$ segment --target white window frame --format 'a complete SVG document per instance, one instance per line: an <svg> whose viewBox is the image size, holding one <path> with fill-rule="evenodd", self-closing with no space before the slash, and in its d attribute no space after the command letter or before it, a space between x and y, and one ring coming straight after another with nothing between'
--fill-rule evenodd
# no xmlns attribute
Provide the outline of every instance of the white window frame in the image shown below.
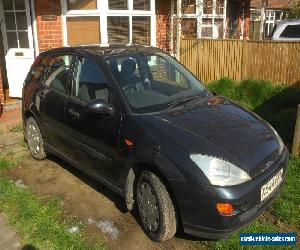
<svg viewBox="0 0 300 250"><path fill-rule="evenodd" d="M173 0L172 2L171 0L172 20L172 24L174 18L186 19L197 19L197 38L203 38L202 33L202 26L203 28L202 22L203 24L202 19L211 19L213 23L208 26L214 27L215 18L216 19L223 19L223 33L222 37L224 40L226 33L226 18L227 0L224 0L224 5L223 14L220 14L222 15L216 13L216 6L217 0L213 0L212 7L212 14L204 14L203 11L203 0L195 0L196 2L196 13L190 14L184 14L183 15L181 6L182 4L182 0ZM177 1L177 14L174 14L174 1ZM181 25L178 25L178 29L179 29L177 33L180 37L181 35ZM207 38L214 38L213 36L211 37L204 37Z"/></svg>
<svg viewBox="0 0 300 250"><path fill-rule="evenodd" d="M13 0L13 10L4 10L3 8L2 1L0 1L0 19L3 20L0 26L1 26L3 43L4 49L6 53L9 50L8 45L7 36L6 32L12 32L16 33L17 41L17 47L12 49L26 50L27 49L33 49L33 45L32 32L30 12L30 5L28 0L25 0L24 3L25 5L25 9L20 10L16 10L15 7L15 3ZM14 13L14 15L19 12L20 13L25 12L27 24L27 29L22 30L17 28L17 21L16 16L14 17L14 21L16 26L14 30L12 30L6 29L5 19L4 14L7 13ZM22 48L20 47L18 34L19 30L21 32L27 32L28 40L28 48Z"/></svg>
<svg viewBox="0 0 300 250"><path fill-rule="evenodd" d="M269 36L272 31L271 26L274 27L276 22L280 20L282 20L283 12L282 10L280 10L270 9L266 11L266 22L265 20L266 27L264 27L266 36ZM261 21L261 11L257 9L250 9L250 20L253 21ZM276 19L276 14L279 13L280 13L280 15L279 19ZM255 15L255 19L254 17Z"/></svg>
<svg viewBox="0 0 300 250"><path fill-rule="evenodd" d="M151 46L156 46L156 25L155 4L155 0L150 0L150 11L140 10L133 10L133 0L127 0L128 10L109 10L108 0L97 0L97 9L93 10L73 10L67 11L67 0L62 0L62 14L63 36L63 42L64 46L68 46L67 27L67 17L81 17L85 16L92 17L100 17L100 24L101 44L108 44L107 19L108 16L129 16L129 43L132 43L132 17L137 16L150 17L150 21L151 25L150 29L151 41Z"/></svg>

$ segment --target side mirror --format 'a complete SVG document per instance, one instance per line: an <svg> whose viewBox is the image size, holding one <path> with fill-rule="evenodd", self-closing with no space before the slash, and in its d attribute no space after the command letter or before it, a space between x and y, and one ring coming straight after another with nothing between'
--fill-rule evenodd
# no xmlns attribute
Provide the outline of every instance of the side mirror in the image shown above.
<svg viewBox="0 0 300 250"><path fill-rule="evenodd" d="M88 112L97 114L108 115L113 115L114 111L113 107L107 103L108 102L102 99L96 99L89 102L88 102L86 107Z"/></svg>

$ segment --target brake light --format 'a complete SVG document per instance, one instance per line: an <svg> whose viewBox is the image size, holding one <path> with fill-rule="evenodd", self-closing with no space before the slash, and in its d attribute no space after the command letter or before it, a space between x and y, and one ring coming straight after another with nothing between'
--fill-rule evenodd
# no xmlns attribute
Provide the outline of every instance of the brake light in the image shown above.
<svg viewBox="0 0 300 250"><path fill-rule="evenodd" d="M124 141L127 146L134 146L134 143L131 141L127 139L124 140Z"/></svg>
<svg viewBox="0 0 300 250"><path fill-rule="evenodd" d="M33 63L32 66L35 66L39 64L41 60L41 57L40 56L36 57L36 58Z"/></svg>

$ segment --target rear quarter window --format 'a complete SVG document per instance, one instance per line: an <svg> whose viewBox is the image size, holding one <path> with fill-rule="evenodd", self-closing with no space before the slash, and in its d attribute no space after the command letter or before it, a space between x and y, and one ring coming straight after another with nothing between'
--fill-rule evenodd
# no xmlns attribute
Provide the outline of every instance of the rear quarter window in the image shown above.
<svg viewBox="0 0 300 250"><path fill-rule="evenodd" d="M280 37L285 38L300 38L300 24L296 24L298 25L287 25L285 29L284 29L280 35Z"/></svg>
<svg viewBox="0 0 300 250"><path fill-rule="evenodd" d="M50 57L50 59L48 63L48 67L46 75L44 84L49 87L61 91L59 92L67 93L67 82L71 61L72 63L72 55L61 55L57 56L54 56Z"/></svg>
<svg viewBox="0 0 300 250"><path fill-rule="evenodd" d="M25 80L25 84L33 81L34 82L41 83L45 75L45 72L47 68L49 59L47 58L49 57L42 57L40 56L36 58L27 75Z"/></svg>

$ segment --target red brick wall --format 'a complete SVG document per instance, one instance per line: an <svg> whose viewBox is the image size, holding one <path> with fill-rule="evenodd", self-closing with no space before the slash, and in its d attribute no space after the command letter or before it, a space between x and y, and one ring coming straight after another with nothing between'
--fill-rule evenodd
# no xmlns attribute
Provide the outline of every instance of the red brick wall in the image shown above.
<svg viewBox="0 0 300 250"><path fill-rule="evenodd" d="M227 32L226 33L226 38L231 38L240 39L240 37L242 34L243 39L249 39L250 25L250 0L239 0L239 1L235 3L231 2L227 2L227 13L230 13L230 9L232 5L233 4L234 4L238 13L238 17L237 21L238 23L235 37L229 37L229 27L226 28ZM244 18L243 35L242 33L241 35L242 29L243 20L242 19L242 13L244 13ZM226 20L228 26L229 18L233 18L227 15Z"/></svg>
<svg viewBox="0 0 300 250"><path fill-rule="evenodd" d="M245 17L244 28L244 32L243 36L245 40L246 39L249 40L250 30L250 2L252 1L248 0L245 0Z"/></svg>
<svg viewBox="0 0 300 250"><path fill-rule="evenodd" d="M4 103L4 94L3 90L2 77L2 68L0 65L0 105ZM1 106L0 108L0 116L1 114Z"/></svg>
<svg viewBox="0 0 300 250"><path fill-rule="evenodd" d="M37 23L38 43L40 51L44 51L50 49L50 48L61 47L63 43L62 23L61 16L61 4L60 0L35 0L35 8ZM56 20L42 20L42 16L46 16L48 15L52 15L56 16Z"/></svg>
<svg viewBox="0 0 300 250"><path fill-rule="evenodd" d="M4 53L2 37L2 32L0 32L0 97L1 101L0 105L4 103L4 92L3 88L4 74L3 76L5 64ZM1 106L0 108L0 116L1 114Z"/></svg>
<svg viewBox="0 0 300 250"><path fill-rule="evenodd" d="M156 0L156 46L166 51L170 51L170 39L171 35L170 28L170 19L171 5L171 1L169 0Z"/></svg>

